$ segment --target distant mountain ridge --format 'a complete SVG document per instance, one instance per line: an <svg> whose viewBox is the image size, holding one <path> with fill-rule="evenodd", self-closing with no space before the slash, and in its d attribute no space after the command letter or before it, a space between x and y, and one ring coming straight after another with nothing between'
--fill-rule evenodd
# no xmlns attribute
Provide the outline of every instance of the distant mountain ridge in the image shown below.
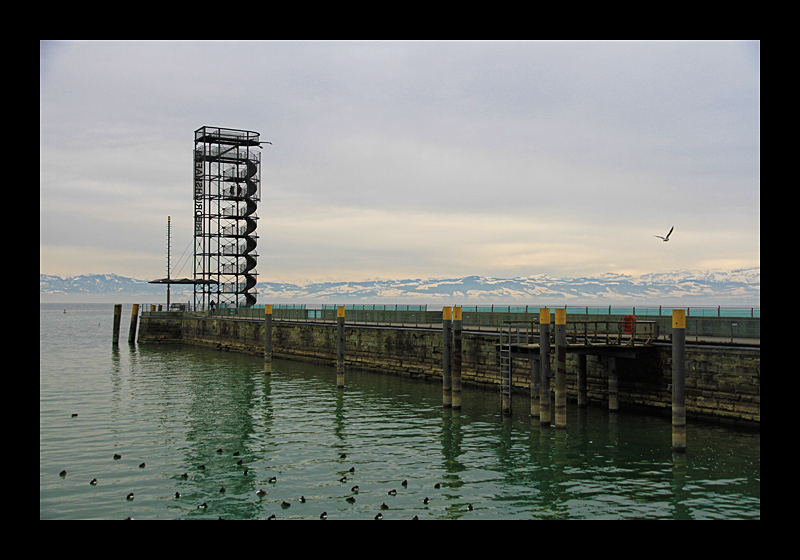
<svg viewBox="0 0 800 560"><path fill-rule="evenodd" d="M477 276L419 279L376 279L360 281L316 282L305 285L258 281L258 303L425 303L438 304L511 303L587 305L620 304L642 305L677 304L710 305L760 305L760 266L726 271L699 271L685 270L633 276L615 273L608 273L590 277L562 278L540 275L507 279ZM40 302L96 301L101 302L157 302L165 300L166 286L150 284L146 281L112 274L91 274L66 277L40 274ZM174 284L171 289L172 301L189 301L193 290Z"/></svg>

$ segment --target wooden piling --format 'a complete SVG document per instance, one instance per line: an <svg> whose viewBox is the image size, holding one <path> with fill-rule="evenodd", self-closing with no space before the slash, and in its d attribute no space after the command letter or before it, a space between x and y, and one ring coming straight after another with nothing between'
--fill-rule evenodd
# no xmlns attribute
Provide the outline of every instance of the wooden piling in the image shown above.
<svg viewBox="0 0 800 560"><path fill-rule="evenodd" d="M540 311L540 371L541 375L539 411L540 423L543 426L549 426L551 422L550 397L550 342L549 338L550 332L550 308L542 308Z"/></svg>
<svg viewBox="0 0 800 560"><path fill-rule="evenodd" d="M540 365L540 361L539 357L531 357L530 362L530 413L532 417L539 418L540 414L540 384L541 380Z"/></svg>
<svg viewBox="0 0 800 560"><path fill-rule="evenodd" d="M272 373L272 324L273 306L270 304L265 304L264 342L264 369L265 373Z"/></svg>
<svg viewBox="0 0 800 560"><path fill-rule="evenodd" d="M448 408L452 408L452 312L452 307L446 305L443 309L443 407Z"/></svg>
<svg viewBox="0 0 800 560"><path fill-rule="evenodd" d="M129 344L134 344L136 340L136 335L138 316L139 308L139 304L133 304L132 311L129 328L129 335L128 340Z"/></svg>
<svg viewBox="0 0 800 560"><path fill-rule="evenodd" d="M556 357L555 392L555 428L566 428L567 423L566 398L566 308L557 308L555 311L555 335Z"/></svg>
<svg viewBox="0 0 800 560"><path fill-rule="evenodd" d="M462 308L459 306L453 308L453 346L452 369L452 408L460 411L461 407L462 379L462 330L463 326L462 315Z"/></svg>
<svg viewBox="0 0 800 560"><path fill-rule="evenodd" d="M345 316L345 306L337 306L337 379L337 388L344 388L345 384L344 350L345 342L344 328Z"/></svg>
<svg viewBox="0 0 800 560"><path fill-rule="evenodd" d="M578 408L586 408L588 403L587 394L587 354L578 354L578 378L577 382L578 390Z"/></svg>
<svg viewBox="0 0 800 560"><path fill-rule="evenodd" d="M619 400L618 396L619 392L619 388L617 364L617 358L613 356L609 356L607 359L608 369L608 410L611 412L618 412L619 408Z"/></svg>
<svg viewBox="0 0 800 560"><path fill-rule="evenodd" d="M672 316L672 450L676 452L685 453L687 444L686 437L685 381L685 310L675 309Z"/></svg>
<svg viewBox="0 0 800 560"><path fill-rule="evenodd" d="M114 309L113 327L112 334L112 344L117 345L119 342L119 334L121 322L122 304L115 304Z"/></svg>

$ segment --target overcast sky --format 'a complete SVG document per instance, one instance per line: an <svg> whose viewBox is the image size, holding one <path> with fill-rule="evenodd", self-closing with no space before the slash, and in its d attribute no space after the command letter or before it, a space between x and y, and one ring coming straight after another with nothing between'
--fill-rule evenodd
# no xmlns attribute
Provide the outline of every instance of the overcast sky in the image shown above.
<svg viewBox="0 0 800 560"><path fill-rule="evenodd" d="M40 272L50 274L114 273L148 280L166 276L166 219L173 216L173 266L192 241L192 155L194 130L204 125L257 131L272 144L262 150L262 198L258 210L259 281L399 279L480 275L506 278L542 274L571 278L608 272L639 274L687 269L730 269L760 265L760 45L756 42L44 42L40 43ZM192 276L191 260L173 275ZM676 227L668 244L654 237Z"/></svg>

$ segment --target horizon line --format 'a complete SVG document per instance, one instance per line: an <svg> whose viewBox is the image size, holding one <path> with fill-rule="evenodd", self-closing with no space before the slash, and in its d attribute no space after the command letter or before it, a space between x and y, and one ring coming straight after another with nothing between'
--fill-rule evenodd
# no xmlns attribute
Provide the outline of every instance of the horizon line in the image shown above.
<svg viewBox="0 0 800 560"><path fill-rule="evenodd" d="M637 278L652 274L668 274L681 272L698 273L704 273L723 272L728 273L761 268L757 265L738 268L712 268L706 269L692 268L647 272L636 275L624 272L617 272L611 271L586 274L579 276L554 276L548 273L538 273L529 275L511 276L490 276L478 274L474 274L447 276L413 277L375 277L356 280L339 280L326 278L318 279L303 279L304 284L298 284L299 280L290 281L272 280L262 280L266 283L293 284L304 286L311 284L341 282L349 282L353 283L364 282L395 281L428 281L470 278L482 278L504 280L524 279L543 276L554 279L572 279L591 278L610 274ZM148 283L150 280L128 276L112 272L94 272L68 275L55 273L48 273L40 272L40 276L55 276L63 279L84 276L116 276Z"/></svg>

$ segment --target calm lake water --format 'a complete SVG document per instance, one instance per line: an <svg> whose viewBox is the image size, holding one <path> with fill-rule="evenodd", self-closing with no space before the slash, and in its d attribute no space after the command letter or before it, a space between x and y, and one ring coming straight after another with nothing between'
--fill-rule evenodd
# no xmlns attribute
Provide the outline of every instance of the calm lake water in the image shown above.
<svg viewBox="0 0 800 560"><path fill-rule="evenodd" d="M345 389L336 389L335 368L275 359L272 375L263 374L263 358L186 346L131 346L127 342L131 305L124 305L119 347L111 347L113 305L40 304L40 519L247 519L321 519L375 519L462 519L760 519L760 433L689 423L686 456L672 454L670 419L569 407L567 430L540 427L527 414L527 396L515 397L513 418L500 416L498 393L465 387L462 412L441 408L441 385L371 372L347 371Z"/></svg>

